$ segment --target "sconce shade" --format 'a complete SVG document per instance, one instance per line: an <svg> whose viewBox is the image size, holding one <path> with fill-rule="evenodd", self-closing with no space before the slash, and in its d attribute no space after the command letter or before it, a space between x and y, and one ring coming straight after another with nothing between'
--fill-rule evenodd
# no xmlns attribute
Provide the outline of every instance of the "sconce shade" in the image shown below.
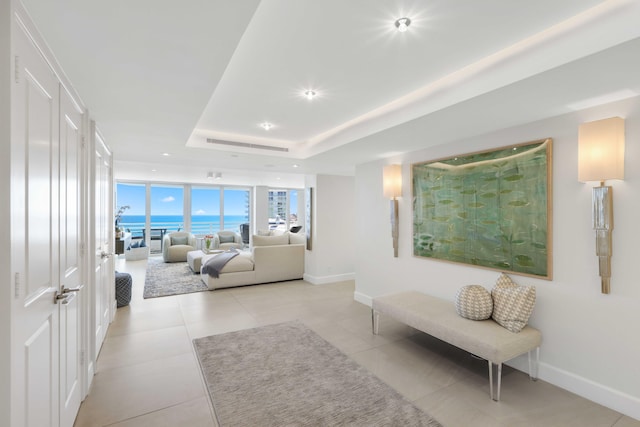
<svg viewBox="0 0 640 427"><path fill-rule="evenodd" d="M402 174L401 165L397 164L392 164L384 167L383 172L383 193L385 197L392 199L402 196Z"/></svg>
<svg viewBox="0 0 640 427"><path fill-rule="evenodd" d="M584 123L579 126L579 175L578 180L581 182L610 180L615 179L624 180L624 146L625 142L624 127L624 119L616 117Z"/></svg>

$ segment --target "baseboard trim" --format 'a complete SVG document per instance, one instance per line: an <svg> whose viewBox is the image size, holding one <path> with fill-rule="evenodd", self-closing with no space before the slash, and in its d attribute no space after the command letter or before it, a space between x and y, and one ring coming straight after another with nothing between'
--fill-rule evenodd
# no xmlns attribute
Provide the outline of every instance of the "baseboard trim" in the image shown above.
<svg viewBox="0 0 640 427"><path fill-rule="evenodd" d="M372 298L369 296L360 292L356 291L354 293L354 300L370 307L372 306Z"/></svg>
<svg viewBox="0 0 640 427"><path fill-rule="evenodd" d="M348 273L336 275L326 276L313 276L306 273L303 275L303 279L308 282L315 285L319 285L332 283L350 280L355 280L355 273Z"/></svg>
<svg viewBox="0 0 640 427"><path fill-rule="evenodd" d="M582 397L614 410L635 419L640 420L640 398L635 397L620 391L543 362L541 361L539 365L539 378L556 386L562 388ZM527 361L526 358L514 359L513 367L528 373Z"/></svg>
<svg viewBox="0 0 640 427"><path fill-rule="evenodd" d="M556 367L541 361L539 365L538 378L587 399L640 421L640 399L591 380ZM529 372L527 356L526 355L513 359L506 364L525 373ZM372 297L356 290L354 293L354 300L369 306L372 306Z"/></svg>

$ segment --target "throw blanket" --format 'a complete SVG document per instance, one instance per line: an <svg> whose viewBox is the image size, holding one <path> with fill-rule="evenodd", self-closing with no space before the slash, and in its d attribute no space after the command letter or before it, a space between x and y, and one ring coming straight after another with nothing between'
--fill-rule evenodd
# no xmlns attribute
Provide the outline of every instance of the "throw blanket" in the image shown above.
<svg viewBox="0 0 640 427"><path fill-rule="evenodd" d="M218 278L221 271L226 264L233 258L239 254L239 253L236 249L232 248L222 253L216 255L207 260L202 269L202 273L205 273L214 278Z"/></svg>

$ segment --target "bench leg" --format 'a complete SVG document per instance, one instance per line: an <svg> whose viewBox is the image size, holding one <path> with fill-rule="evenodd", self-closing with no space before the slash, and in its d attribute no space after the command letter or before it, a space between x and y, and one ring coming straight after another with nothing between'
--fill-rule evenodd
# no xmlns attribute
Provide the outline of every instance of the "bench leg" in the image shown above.
<svg viewBox="0 0 640 427"><path fill-rule="evenodd" d="M490 396L492 400L496 401L500 401L501 382L502 368L502 363L497 363L497 384L495 396L494 393L493 368L493 363L490 361L488 361L489 374L490 390Z"/></svg>
<svg viewBox="0 0 640 427"><path fill-rule="evenodd" d="M538 346L535 350L536 353L535 358L535 362L532 361L531 350L528 352L529 372L530 379L533 381L536 381L538 377L539 361L539 348Z"/></svg>
<svg viewBox="0 0 640 427"><path fill-rule="evenodd" d="M379 329L379 313L372 309L371 311L372 317L372 331L374 335L378 335Z"/></svg>

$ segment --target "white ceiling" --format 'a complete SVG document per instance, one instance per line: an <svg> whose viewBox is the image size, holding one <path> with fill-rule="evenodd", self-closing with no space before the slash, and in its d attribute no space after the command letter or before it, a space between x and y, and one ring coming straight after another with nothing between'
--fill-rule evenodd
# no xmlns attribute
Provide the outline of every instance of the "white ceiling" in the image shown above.
<svg viewBox="0 0 640 427"><path fill-rule="evenodd" d="M116 178L206 182L207 171L223 172L222 183L302 187L304 173L353 174L356 164L560 114L595 104L640 94L640 2L636 0L539 0L532 2L505 0L347 0L184 0L112 0L106 3L82 0L22 0L114 152ZM288 152L213 146L206 138L288 148ZM394 20L405 16L413 20L407 33L395 32ZM406 122L415 133L399 138L397 126ZM312 102L301 96L305 89L315 89L319 95ZM267 132L258 125L266 120L275 125Z"/></svg>

